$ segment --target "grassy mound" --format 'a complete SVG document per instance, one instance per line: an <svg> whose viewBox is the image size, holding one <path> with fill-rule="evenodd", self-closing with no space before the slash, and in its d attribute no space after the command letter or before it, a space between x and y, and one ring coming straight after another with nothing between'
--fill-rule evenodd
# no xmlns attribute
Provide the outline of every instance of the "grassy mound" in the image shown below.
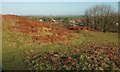
<svg viewBox="0 0 120 72"><path fill-rule="evenodd" d="M3 29L2 36L2 53L3 69L8 70L24 70L29 69L42 70L46 69L51 70L62 69L69 70L73 69L82 70L104 70L102 69L111 70L119 70L120 63L118 51L118 35L117 33L113 33L107 32L106 33L100 32L94 32L90 31L80 30L76 32L73 32L66 29L55 26L53 26L43 22L43 23L25 18L26 17L12 16L5 16L3 19L2 24L3 26L2 31Z"/></svg>

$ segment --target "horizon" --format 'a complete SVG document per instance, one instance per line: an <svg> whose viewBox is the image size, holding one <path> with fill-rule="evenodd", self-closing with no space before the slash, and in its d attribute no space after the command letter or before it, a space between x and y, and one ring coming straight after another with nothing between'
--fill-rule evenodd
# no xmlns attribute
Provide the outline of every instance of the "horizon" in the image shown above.
<svg viewBox="0 0 120 72"><path fill-rule="evenodd" d="M65 16L86 16L84 15L23 15L11 14L0 14L1 15L10 15L23 16L47 16L47 17L51 16L55 17L60 16L58 17Z"/></svg>
<svg viewBox="0 0 120 72"><path fill-rule="evenodd" d="M118 3L116 2L4 2L2 5L2 13L0 14L10 14L15 15L30 16L71 16L84 15L85 10L90 8L96 5L101 5L105 4L106 5L110 5L116 13L117 11L118 13Z"/></svg>

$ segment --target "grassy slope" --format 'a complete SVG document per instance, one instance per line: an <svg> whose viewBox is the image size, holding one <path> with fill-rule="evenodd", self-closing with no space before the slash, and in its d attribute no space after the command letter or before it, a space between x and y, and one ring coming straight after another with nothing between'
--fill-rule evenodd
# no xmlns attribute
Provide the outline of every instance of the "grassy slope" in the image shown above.
<svg viewBox="0 0 120 72"><path fill-rule="evenodd" d="M2 16L0 16L0 71L2 68Z"/></svg>
<svg viewBox="0 0 120 72"><path fill-rule="evenodd" d="M9 70L16 69L27 69L27 67L24 63L23 61L24 55L24 54L26 51L30 51L33 50L37 52L41 52L41 54L44 54L44 52L49 51L57 51L57 50L61 51L59 50L63 51L67 51L67 47L66 49L63 45L58 44L42 43L43 44L36 43L38 42L33 43L31 37L27 34L19 33L15 32L11 32L7 29L9 29L9 24L12 24L3 20L3 33L2 37L3 35L2 48L3 46L2 52L3 60L2 58L3 62L3 69L9 69L7 70L11 69ZM15 23L13 20L12 22L13 26ZM43 35L43 32L42 33Z"/></svg>
<svg viewBox="0 0 120 72"><path fill-rule="evenodd" d="M77 32L81 34L84 36L79 36L81 37L75 39L74 37L71 41L65 42L62 44L58 44L44 43L40 44L36 42L34 44L32 41L30 36L26 34L14 32L10 32L7 28L9 27L9 23L3 21L3 39L2 43L3 47L2 53L3 57L3 68L5 69L9 69L7 70L12 69L10 70L15 69L29 69L27 65L23 62L23 60L25 56L25 54L24 53L29 51L33 51L38 52L44 55L47 52L52 52L57 51L70 53L68 52L73 49L74 46L80 46L93 45L102 46L100 45L111 44L111 43L115 46L116 46L118 42L117 43L118 38L116 33L104 33L98 32L82 31ZM68 44L68 46L64 46L63 44Z"/></svg>
<svg viewBox="0 0 120 72"><path fill-rule="evenodd" d="M95 45L99 46L109 44L111 43L117 46L118 44L118 34L116 33L105 32L107 33L100 32L96 32L84 31L79 31L79 33L83 34L86 38L86 40L84 40L83 45L85 44L86 46L86 44Z"/></svg>

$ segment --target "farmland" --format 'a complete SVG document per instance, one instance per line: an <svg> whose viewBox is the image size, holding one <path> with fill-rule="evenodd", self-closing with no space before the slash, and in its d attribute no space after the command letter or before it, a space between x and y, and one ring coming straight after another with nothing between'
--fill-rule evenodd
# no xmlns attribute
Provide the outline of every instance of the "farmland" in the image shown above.
<svg viewBox="0 0 120 72"><path fill-rule="evenodd" d="M118 35L117 33L107 32L94 31L84 29L82 30L70 30L64 27L58 26L60 25L51 24L48 22L44 21L40 21L28 18L28 17L12 15L3 15L2 26L2 62L3 62L2 66L4 70L62 70L104 70L102 69L109 70L120 70L120 62L118 50Z"/></svg>

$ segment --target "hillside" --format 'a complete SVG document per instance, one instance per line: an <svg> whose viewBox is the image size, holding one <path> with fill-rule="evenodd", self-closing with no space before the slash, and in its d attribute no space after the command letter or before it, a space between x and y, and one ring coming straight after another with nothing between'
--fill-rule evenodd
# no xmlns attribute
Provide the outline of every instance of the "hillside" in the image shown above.
<svg viewBox="0 0 120 72"><path fill-rule="evenodd" d="M97 31L81 30L75 30L77 31L71 30L66 29L68 28L63 28L49 24L46 22L42 22L31 19L27 19L29 18L23 16L9 15L3 15L2 18L2 57L3 65L2 65L4 70L62 70L89 70L115 70L120 70L119 65L120 67L120 62L118 49L118 35L117 33L113 33L107 32L106 33Z"/></svg>
<svg viewBox="0 0 120 72"><path fill-rule="evenodd" d="M30 19L29 19L26 17L11 15L6 15L4 16L3 14L3 21L9 22L9 27L8 27L10 31L15 32L27 33L27 34L31 35L31 36L34 41L49 42L54 42L58 41L58 42L60 41L67 40L71 39L69 38L73 36L75 37L75 34L71 31L68 30L64 28L61 28L57 26L51 25L46 22L41 22Z"/></svg>

